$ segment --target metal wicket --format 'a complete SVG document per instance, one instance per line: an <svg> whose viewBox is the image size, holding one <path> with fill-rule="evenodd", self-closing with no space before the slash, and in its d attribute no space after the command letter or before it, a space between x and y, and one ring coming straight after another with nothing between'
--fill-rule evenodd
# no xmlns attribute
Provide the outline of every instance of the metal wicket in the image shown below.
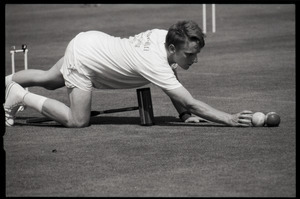
<svg viewBox="0 0 300 199"><path fill-rule="evenodd" d="M202 17L203 29L203 33L207 33L207 23L206 4L202 4ZM212 9L212 12L211 10L212 16L212 32L215 33L216 31L216 9L215 11L216 7L215 4L213 4L211 5Z"/></svg>
<svg viewBox="0 0 300 199"><path fill-rule="evenodd" d="M28 49L26 44L22 44L22 49L17 49L16 51L15 46L12 46L12 50L10 51L11 55L12 73L12 74L15 73L15 53L23 53L24 59L24 69L27 70L28 68ZM25 89L28 90L28 88Z"/></svg>

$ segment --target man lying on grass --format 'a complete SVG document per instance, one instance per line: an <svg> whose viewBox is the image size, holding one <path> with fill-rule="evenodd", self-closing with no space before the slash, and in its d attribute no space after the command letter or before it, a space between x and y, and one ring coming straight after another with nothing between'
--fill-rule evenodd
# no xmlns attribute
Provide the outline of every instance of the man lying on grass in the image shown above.
<svg viewBox="0 0 300 199"><path fill-rule="evenodd" d="M198 122L203 118L212 122L224 124L228 126L240 126L244 127L251 126L252 112L247 110L234 114L230 114L216 109L203 102L193 98L187 89L179 82L176 70L178 66L186 70L194 63L198 61L197 56L205 45L203 32L194 21L179 21L167 30L155 29L149 30L128 38L115 37L99 31L89 31L80 33L70 41L62 58L48 71L32 69L22 71L6 76L6 100L4 106L7 126L12 126L16 115L20 106L29 107L67 127L87 127L90 123L92 89L123 89L136 88L151 83L162 89L170 98L182 121L187 122ZM52 90L66 86L70 103L69 107L62 102L26 91L23 87L30 87L39 86Z"/></svg>

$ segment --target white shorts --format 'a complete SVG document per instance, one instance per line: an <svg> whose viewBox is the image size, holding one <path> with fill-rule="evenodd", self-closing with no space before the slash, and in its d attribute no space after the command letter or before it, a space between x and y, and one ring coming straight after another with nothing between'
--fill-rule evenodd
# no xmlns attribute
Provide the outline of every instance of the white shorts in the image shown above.
<svg viewBox="0 0 300 199"><path fill-rule="evenodd" d="M78 63L78 62L74 55L74 39L72 39L68 45L65 52L63 64L60 70L64 78L66 87L69 88L74 88L76 87L82 90L87 91L92 91L93 85L91 81L87 76L84 71L84 69L82 65Z"/></svg>

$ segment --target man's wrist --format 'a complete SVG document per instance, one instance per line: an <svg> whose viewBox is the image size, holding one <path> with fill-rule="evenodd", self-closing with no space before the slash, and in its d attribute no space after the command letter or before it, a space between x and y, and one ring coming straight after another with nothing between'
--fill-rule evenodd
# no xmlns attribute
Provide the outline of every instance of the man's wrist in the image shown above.
<svg viewBox="0 0 300 199"><path fill-rule="evenodd" d="M190 117L191 117L192 114L188 111L185 111L179 114L179 118L183 121L184 121Z"/></svg>

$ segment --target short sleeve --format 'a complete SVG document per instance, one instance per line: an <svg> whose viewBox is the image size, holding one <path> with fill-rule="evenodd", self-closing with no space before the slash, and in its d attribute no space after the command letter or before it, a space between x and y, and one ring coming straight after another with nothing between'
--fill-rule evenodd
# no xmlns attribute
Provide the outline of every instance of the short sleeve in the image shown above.
<svg viewBox="0 0 300 199"><path fill-rule="evenodd" d="M182 86L183 85L179 82L170 66L167 64L163 64L160 62L156 62L153 58L153 56L149 56L149 58L144 62L146 63L138 67L138 70L140 74L141 75L150 82L164 90L172 90L178 88Z"/></svg>

